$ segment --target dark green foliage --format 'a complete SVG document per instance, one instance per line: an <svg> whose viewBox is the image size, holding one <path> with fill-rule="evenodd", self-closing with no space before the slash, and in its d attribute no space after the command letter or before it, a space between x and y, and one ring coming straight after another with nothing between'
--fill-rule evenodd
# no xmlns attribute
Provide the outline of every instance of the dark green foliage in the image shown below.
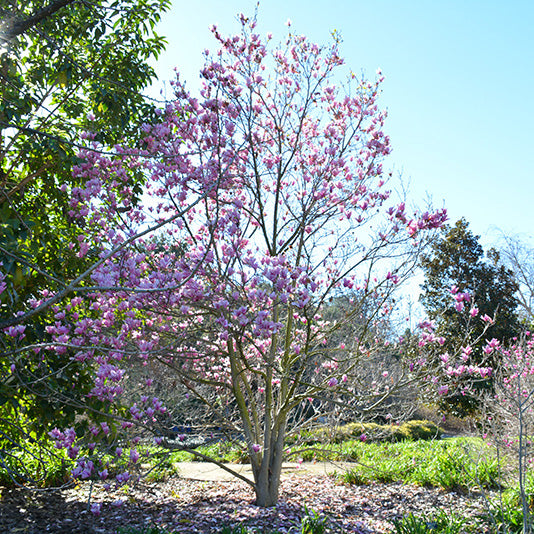
<svg viewBox="0 0 534 534"><path fill-rule="evenodd" d="M453 227L447 226L442 229L442 233L432 244L430 252L422 257L421 264L425 274L425 278L420 299L430 319L436 322L437 334L444 338L443 352L454 354L469 341L473 349L472 359L474 363L493 366L499 362L489 361L481 351L487 340L495 338L502 342L507 342L519 334L521 327L516 313L517 303L515 295L518 288L512 272L501 264L498 251L491 249L485 255L478 236L473 235L466 220L461 218ZM450 395L442 406L456 415L464 416L474 412L478 405L474 397L467 395ZM451 286L456 286L459 292L468 292L479 311L478 317L470 318L469 313L457 311L454 306L455 302L451 297ZM484 315L495 318L495 322L484 332L486 324L479 318ZM474 387L489 387L491 383L487 382ZM468 331L470 338L465 338Z"/></svg>
<svg viewBox="0 0 534 534"><path fill-rule="evenodd" d="M170 0L122 0L81 2L70 0L28 1L4 0L0 5L0 196L0 269L6 276L7 289L0 294L0 330L7 325L23 322L26 327L24 339L19 341L0 335L0 448L11 452L27 440L46 440L46 432L52 426L68 426L74 421L79 409L76 399L84 398L90 387L90 370L72 361L70 353L19 351L24 346L47 343L50 339L45 327L54 322L54 310L49 310L25 320L23 315L32 309L31 300L41 298L43 290L53 293L61 290L94 260L90 252L83 260L68 245L84 232L68 212L71 188L81 186L72 176L72 169L78 162L77 147L87 144L80 135L84 131L94 132L95 139L108 148L116 143L138 145L141 123L155 119L155 106L142 93L156 75L148 62L162 51L166 41L153 32L155 25ZM142 177L131 175L133 191L141 191ZM88 409L102 411L102 403L92 400Z"/></svg>
<svg viewBox="0 0 534 534"><path fill-rule="evenodd" d="M0 486L33 485L44 488L60 486L68 482L71 478L70 473L74 466L74 462L69 459L65 451L55 449L52 445L46 446L33 440L29 440L21 447L15 447L10 450L5 446L0 451Z"/></svg>
<svg viewBox="0 0 534 534"><path fill-rule="evenodd" d="M141 93L156 75L148 62L162 51L165 41L152 31L162 12L169 6L169 0L97 1L88 2L64 2L64 6L0 44L0 187L0 260L7 275L8 289L0 297L1 308L0 322L16 310L24 309L28 298L44 288L57 289L83 266L66 245L79 231L68 214L71 187L81 185L72 178L72 166L79 162L76 148L86 144L80 137L83 130L93 132L98 141L109 147L116 143L137 143L140 124L155 118L154 104ZM43 8L43 1L5 0L0 7L2 28L7 34L17 26L21 27ZM131 186L141 189L134 181Z"/></svg>
<svg viewBox="0 0 534 534"><path fill-rule="evenodd" d="M421 264L425 272L425 281L422 287L421 301L430 318L438 322L439 332L446 338L446 348L454 347L458 340L458 335L465 331L464 316L455 310L450 291L454 284L460 292L469 292L479 311L479 315L496 316L496 322L486 331L485 338L489 339L510 340L520 332L520 325L516 314L517 302L515 295L517 287L512 271L501 264L498 251L490 249L486 255L478 241L479 237L470 232L466 219L460 219L453 227L445 226L441 235L433 244L430 253L422 257ZM473 330L473 339L483 332L484 324L479 321L474 321L469 325Z"/></svg>

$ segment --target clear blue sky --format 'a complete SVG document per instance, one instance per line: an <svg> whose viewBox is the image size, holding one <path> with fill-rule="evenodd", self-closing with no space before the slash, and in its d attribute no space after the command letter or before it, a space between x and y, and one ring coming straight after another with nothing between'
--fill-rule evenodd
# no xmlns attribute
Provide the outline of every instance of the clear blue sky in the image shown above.
<svg viewBox="0 0 534 534"><path fill-rule="evenodd" d="M336 29L343 38L341 52L351 70L373 78L378 67L386 75L381 102L390 114L385 128L392 141L393 151L387 166L402 173L409 186L411 200L422 206L430 196L435 206L448 208L451 223L464 215L486 246L496 241L499 229L507 233L534 235L534 1L465 0L461 1L362 0L263 0L260 5L258 23L260 33L272 32L276 41L285 37L287 19L292 19L292 30L320 44L329 44L331 31ZM172 10L164 16L158 30L168 38L168 47L155 66L161 81L172 79L175 66L192 89L198 86L198 73L203 63L202 50L217 48L208 27L215 22L224 35L238 32L237 13L253 14L256 0L200 0L186 2L175 0Z"/></svg>

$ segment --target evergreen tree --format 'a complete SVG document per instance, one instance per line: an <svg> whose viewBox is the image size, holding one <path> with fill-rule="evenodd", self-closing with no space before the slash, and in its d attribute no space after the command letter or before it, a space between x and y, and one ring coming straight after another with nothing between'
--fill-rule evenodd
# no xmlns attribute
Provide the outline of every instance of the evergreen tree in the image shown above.
<svg viewBox="0 0 534 534"><path fill-rule="evenodd" d="M442 229L441 234L431 246L430 252L422 257L421 265L425 273L425 278L420 299L430 319L435 322L437 333L445 339L443 350L452 354L468 341L462 337L469 328L470 340L479 340L470 344L473 350L472 358L478 363L482 363L485 357L482 350L487 340L494 338L505 343L520 333L520 324L516 311L518 303L515 295L518 288L512 271L501 264L499 252L492 248L485 254L478 237L470 231L468 223L463 217L452 226L447 226ZM461 293L467 293L471 296L467 306L476 306L479 316L488 315L496 320L483 332L487 324L457 309L451 295L451 290L454 286ZM448 407L462 416L470 412L477 406L473 398L461 396L448 398ZM500 362L491 361L493 367Z"/></svg>

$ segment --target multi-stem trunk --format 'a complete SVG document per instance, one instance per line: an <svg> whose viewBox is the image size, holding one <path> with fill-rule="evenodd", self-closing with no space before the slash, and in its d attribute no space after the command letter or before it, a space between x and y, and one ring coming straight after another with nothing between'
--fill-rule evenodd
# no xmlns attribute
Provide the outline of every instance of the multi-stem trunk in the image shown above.
<svg viewBox="0 0 534 534"><path fill-rule="evenodd" d="M240 415L245 439L248 444L252 470L254 478L253 488L256 494L256 505L261 506L273 506L277 503L281 470L282 466L284 441L287 421L287 412L276 411L276 395L273 391L272 363L267 365L266 380L266 391L263 407L258 405L251 394L252 390L231 339L228 343L228 351L231 367L233 392ZM253 447L261 438L263 433L263 451L255 451ZM263 432L259 430L263 418Z"/></svg>
<svg viewBox="0 0 534 534"><path fill-rule="evenodd" d="M279 496L279 489L283 457L284 439L286 428L285 419L281 424L276 426L271 434L270 446L263 453L261 462L257 468L253 467L254 483L254 488L256 495L256 505L264 507L271 507L277 504Z"/></svg>

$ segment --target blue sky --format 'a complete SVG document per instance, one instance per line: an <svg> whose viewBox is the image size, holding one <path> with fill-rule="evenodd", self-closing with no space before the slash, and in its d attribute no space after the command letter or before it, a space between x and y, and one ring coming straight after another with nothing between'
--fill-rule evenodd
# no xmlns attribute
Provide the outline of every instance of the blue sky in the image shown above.
<svg viewBox="0 0 534 534"><path fill-rule="evenodd" d="M534 234L534 6L532 1L497 1L333 0L262 0L259 9L258 25L260 33L272 32L276 41L286 34L285 22L291 18L293 31L321 44L329 44L331 31L336 29L343 38L341 52L351 70L373 78L378 67L385 74L381 104L390 114L385 128L392 141L393 151L386 166L401 174L409 186L411 201L423 207L429 197L435 207L447 207L451 223L464 215L485 246L495 243L501 232L530 236ZM215 22L223 35L238 32L237 13L253 14L256 0L197 0L193 3L175 0L171 11L165 14L157 30L168 38L168 47L155 66L161 82L173 78L173 68L177 68L192 90L198 87L198 73L203 63L202 50L217 48L208 27Z"/></svg>

